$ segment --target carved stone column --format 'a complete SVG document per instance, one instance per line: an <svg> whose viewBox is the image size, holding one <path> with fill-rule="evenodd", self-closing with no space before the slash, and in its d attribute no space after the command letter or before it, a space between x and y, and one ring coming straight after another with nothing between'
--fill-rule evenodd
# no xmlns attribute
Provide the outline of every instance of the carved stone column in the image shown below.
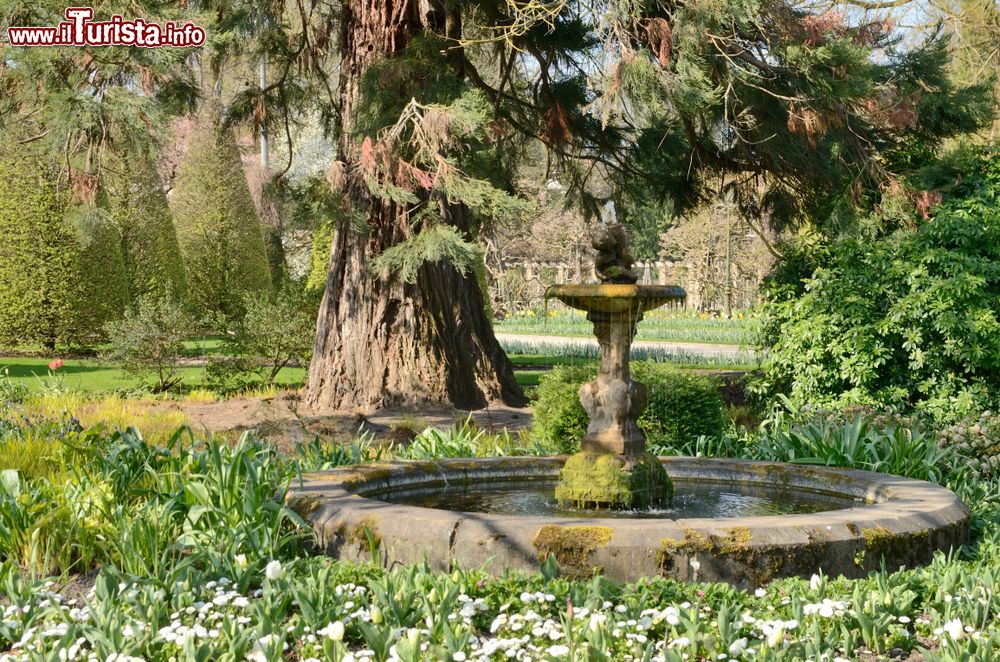
<svg viewBox="0 0 1000 662"><path fill-rule="evenodd" d="M645 437L636 422L647 405L647 393L644 385L631 379L629 367L630 349L641 313L634 317L626 314L591 311L586 317L592 322L601 350L601 359L598 377L594 381L584 384L579 391L580 400L589 417L590 422L587 433L580 441L583 451L611 453L636 456L644 452Z"/></svg>

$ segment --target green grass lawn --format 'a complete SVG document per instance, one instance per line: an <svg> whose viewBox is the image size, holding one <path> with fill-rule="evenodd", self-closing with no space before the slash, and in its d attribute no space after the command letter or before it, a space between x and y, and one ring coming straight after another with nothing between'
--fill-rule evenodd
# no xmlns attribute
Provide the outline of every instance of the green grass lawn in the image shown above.
<svg viewBox="0 0 1000 662"><path fill-rule="evenodd" d="M67 388L84 392L106 392L139 388L143 384L138 378L124 373L116 366L91 359L65 359L64 364L57 374ZM579 364L593 362L593 359L567 354L533 354L513 353L508 355L514 364L516 381L523 387L537 387L540 378L551 366ZM11 382L25 384L33 393L42 390L49 377L48 365L50 358L22 357L0 357L0 374L5 370ZM182 391L204 387L204 368L199 365L180 369ZM697 362L687 363L682 361L673 363L680 369L742 370L747 368L746 364L735 362ZM278 374L278 386L294 388L305 384L307 368L285 368ZM188 342L189 356L218 355L222 353L220 339L209 339L203 347L201 339ZM147 385L152 385L153 381L146 379Z"/></svg>
<svg viewBox="0 0 1000 662"><path fill-rule="evenodd" d="M595 363L593 359L582 359L575 356L547 354L522 354L510 353L508 355L514 365L516 379L519 385L530 388L537 386L541 377L550 367L562 365L579 365L585 363ZM719 361L708 364L703 362L697 363L671 362L676 368L683 370L739 371L748 369L748 365L744 363Z"/></svg>
<svg viewBox="0 0 1000 662"><path fill-rule="evenodd" d="M143 385L139 378L123 373L118 367L93 360L83 359L65 359L63 367L56 372L68 388L85 392L104 392L125 389L134 389ZM0 371L6 369L8 378L15 383L22 383L34 392L42 390L45 381L50 379L48 368L49 358L0 357ZM183 387L187 389L203 387L203 366L194 366L180 369ZM305 382L306 368L285 368L279 374L277 382L284 386L298 386ZM147 379L146 384L153 383Z"/></svg>
<svg viewBox="0 0 1000 662"><path fill-rule="evenodd" d="M756 320L752 314L742 311L735 313L733 320L684 310L665 309L647 313L643 321L638 324L636 339L643 340L753 346L756 332ZM528 311L494 321L494 331L506 333L576 337L593 337L592 325L583 312L561 309L551 309L546 317L545 311Z"/></svg>

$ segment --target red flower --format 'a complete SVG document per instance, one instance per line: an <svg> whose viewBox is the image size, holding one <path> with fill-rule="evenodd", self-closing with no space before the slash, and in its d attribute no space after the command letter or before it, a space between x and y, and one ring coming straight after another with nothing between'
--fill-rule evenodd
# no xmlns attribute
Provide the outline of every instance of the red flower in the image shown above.
<svg viewBox="0 0 1000 662"><path fill-rule="evenodd" d="M62 359L55 359L50 361L48 365L49 370L54 371L60 369L64 365Z"/></svg>

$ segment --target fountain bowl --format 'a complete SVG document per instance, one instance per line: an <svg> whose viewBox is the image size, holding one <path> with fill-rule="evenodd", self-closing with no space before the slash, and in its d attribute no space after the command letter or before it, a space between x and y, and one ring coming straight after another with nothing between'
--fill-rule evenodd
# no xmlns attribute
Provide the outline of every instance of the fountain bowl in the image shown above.
<svg viewBox="0 0 1000 662"><path fill-rule="evenodd" d="M433 569L481 568L498 575L507 570L536 571L543 560L554 554L562 575L583 578L596 572L624 582L657 575L687 581L721 581L743 587L757 587L782 576L807 576L820 571L830 576L860 577L884 564L891 570L928 563L936 552L959 547L969 540L969 510L953 492L935 484L883 474L827 467L706 458L660 457L669 474L680 482L708 482L780 490L822 491L838 499L838 509L802 514L678 519L611 516L599 511L576 517L463 512L389 502L398 492L468 487L470 491L489 490L506 483L556 479L566 457L551 456L372 463L307 475L288 492L288 504L314 527L318 548L334 558L360 562L376 561L386 566L427 562Z"/></svg>
<svg viewBox="0 0 1000 662"><path fill-rule="evenodd" d="M673 302L682 302L686 297L685 289L675 286L602 283L600 284L559 284L548 287L545 293L545 299L555 298L573 308L589 312L614 313L637 315Z"/></svg>

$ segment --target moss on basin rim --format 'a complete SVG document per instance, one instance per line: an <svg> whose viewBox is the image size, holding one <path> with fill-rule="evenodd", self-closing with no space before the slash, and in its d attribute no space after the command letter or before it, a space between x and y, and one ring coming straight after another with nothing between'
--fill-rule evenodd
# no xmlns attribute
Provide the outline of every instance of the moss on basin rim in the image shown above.
<svg viewBox="0 0 1000 662"><path fill-rule="evenodd" d="M584 507L602 507L632 509L668 505L674 493L673 484L662 464L656 457L648 453L634 457L583 451L569 457L561 470L554 497L561 503Z"/></svg>

